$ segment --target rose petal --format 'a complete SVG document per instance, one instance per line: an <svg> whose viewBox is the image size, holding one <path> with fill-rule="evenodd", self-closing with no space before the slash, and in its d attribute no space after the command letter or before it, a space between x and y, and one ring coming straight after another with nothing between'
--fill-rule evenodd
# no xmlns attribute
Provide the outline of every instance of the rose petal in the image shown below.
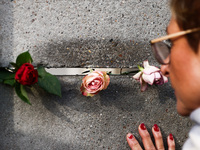
<svg viewBox="0 0 200 150"><path fill-rule="evenodd" d="M145 68L149 66L149 64L148 60L146 60L144 61L143 62L144 69Z"/></svg>
<svg viewBox="0 0 200 150"><path fill-rule="evenodd" d="M144 82L142 78L140 78L139 81L141 85L141 87L143 82Z"/></svg>
<svg viewBox="0 0 200 150"><path fill-rule="evenodd" d="M154 81L154 84L159 85L165 84L164 83L164 82L163 78L161 78L159 79Z"/></svg>
<svg viewBox="0 0 200 150"><path fill-rule="evenodd" d="M92 82L92 81L97 80L103 81L103 78L101 77L95 77L94 76L86 78L85 84L87 85Z"/></svg>
<svg viewBox="0 0 200 150"><path fill-rule="evenodd" d="M154 83L154 74L149 75L143 74L142 77L142 79L146 82L151 85Z"/></svg>
<svg viewBox="0 0 200 150"><path fill-rule="evenodd" d="M83 94L81 95L87 96L89 94L85 91L81 93Z"/></svg>
<svg viewBox="0 0 200 150"><path fill-rule="evenodd" d="M88 93L87 96L93 97L93 96L97 94L93 93Z"/></svg>
<svg viewBox="0 0 200 150"><path fill-rule="evenodd" d="M94 90L98 90L101 85L102 85L102 81L97 79L94 80L87 85L87 89Z"/></svg>
<svg viewBox="0 0 200 150"><path fill-rule="evenodd" d="M147 83L143 81L141 85L141 92L144 92L147 88Z"/></svg>
<svg viewBox="0 0 200 150"><path fill-rule="evenodd" d="M141 71L139 72L133 76L134 79L139 80L141 76L142 72Z"/></svg>
<svg viewBox="0 0 200 150"><path fill-rule="evenodd" d="M168 78L166 76L162 75L164 82L165 83L169 82L168 81Z"/></svg>
<svg viewBox="0 0 200 150"><path fill-rule="evenodd" d="M104 89L106 89L108 86L110 82L110 78L109 75L106 74L104 81L105 81Z"/></svg>
<svg viewBox="0 0 200 150"><path fill-rule="evenodd" d="M155 72L154 74L155 80L158 80L163 76L159 73L161 72Z"/></svg>
<svg viewBox="0 0 200 150"><path fill-rule="evenodd" d="M160 69L154 66L148 66L150 67L146 67L143 71L144 74L148 74L148 75L155 72L159 72L160 70Z"/></svg>
<svg viewBox="0 0 200 150"><path fill-rule="evenodd" d="M84 91L85 87L84 89L84 84L82 82L80 89L82 91Z"/></svg>
<svg viewBox="0 0 200 150"><path fill-rule="evenodd" d="M82 86L81 89L82 95L87 96L93 97L94 95L98 93L99 92L93 93L89 93L86 89L82 89Z"/></svg>

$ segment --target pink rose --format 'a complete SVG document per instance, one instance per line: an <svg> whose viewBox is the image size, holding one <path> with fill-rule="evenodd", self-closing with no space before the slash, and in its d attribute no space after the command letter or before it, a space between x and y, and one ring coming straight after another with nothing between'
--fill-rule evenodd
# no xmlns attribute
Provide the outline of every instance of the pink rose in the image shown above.
<svg viewBox="0 0 200 150"><path fill-rule="evenodd" d="M140 81L141 85L141 90L142 92L146 90L147 86L147 83L151 85L155 84L160 85L164 84L164 83L168 82L168 78L161 73L160 69L154 66L150 66L148 62L148 60L144 61L143 64L144 68L141 67L139 72L133 76L133 78L139 81Z"/></svg>
<svg viewBox="0 0 200 150"><path fill-rule="evenodd" d="M93 71L93 72L85 76L82 80L81 91L84 96L91 96L91 97L98 93L100 91L106 89L110 82L110 78L107 74L106 72L102 71Z"/></svg>

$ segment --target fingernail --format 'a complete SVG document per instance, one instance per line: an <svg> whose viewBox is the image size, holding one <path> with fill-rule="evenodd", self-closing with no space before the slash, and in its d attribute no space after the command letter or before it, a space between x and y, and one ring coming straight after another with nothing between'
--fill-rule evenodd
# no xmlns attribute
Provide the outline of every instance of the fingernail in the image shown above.
<svg viewBox="0 0 200 150"><path fill-rule="evenodd" d="M173 142L174 139L172 134L169 134L170 141L171 139Z"/></svg>
<svg viewBox="0 0 200 150"><path fill-rule="evenodd" d="M154 124L154 128L153 126L154 130L154 131L159 132L159 128L157 124Z"/></svg>
<svg viewBox="0 0 200 150"><path fill-rule="evenodd" d="M129 139L133 139L133 135L132 134L128 136Z"/></svg>
<svg viewBox="0 0 200 150"><path fill-rule="evenodd" d="M146 130L146 128L143 122L140 126L140 127L142 130Z"/></svg>

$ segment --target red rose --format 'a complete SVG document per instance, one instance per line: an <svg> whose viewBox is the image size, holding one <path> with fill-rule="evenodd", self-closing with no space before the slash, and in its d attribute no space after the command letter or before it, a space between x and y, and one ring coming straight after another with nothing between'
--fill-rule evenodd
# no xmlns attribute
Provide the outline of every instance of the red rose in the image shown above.
<svg viewBox="0 0 200 150"><path fill-rule="evenodd" d="M20 84L25 85L31 85L37 82L38 82L38 74L37 70L34 69L33 65L28 63L24 63L17 71L15 75L15 80L19 82Z"/></svg>

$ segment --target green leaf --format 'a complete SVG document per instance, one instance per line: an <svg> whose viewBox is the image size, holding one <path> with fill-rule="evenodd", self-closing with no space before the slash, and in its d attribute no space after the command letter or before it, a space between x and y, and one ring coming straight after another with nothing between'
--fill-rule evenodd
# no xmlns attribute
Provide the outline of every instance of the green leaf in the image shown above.
<svg viewBox="0 0 200 150"><path fill-rule="evenodd" d="M27 63L32 63L33 61L31 56L29 52L27 51L23 53L18 56L16 60L16 64L19 68L22 64Z"/></svg>
<svg viewBox="0 0 200 150"><path fill-rule="evenodd" d="M14 79L15 78L15 74L11 72L10 72L4 68L0 68L0 78L1 80Z"/></svg>
<svg viewBox="0 0 200 150"><path fill-rule="evenodd" d="M6 84L13 86L15 85L15 79L6 79L8 80L4 80L3 83Z"/></svg>
<svg viewBox="0 0 200 150"><path fill-rule="evenodd" d="M38 81L39 86L41 87L48 92L52 94L54 94L61 97L61 86L59 80L54 76L47 72L46 71L43 67L38 67L38 72L39 76Z"/></svg>
<svg viewBox="0 0 200 150"><path fill-rule="evenodd" d="M31 104L28 98L27 94L23 85L18 83L17 83L15 87L15 90L17 94L21 99L22 100L27 103L31 105Z"/></svg>

